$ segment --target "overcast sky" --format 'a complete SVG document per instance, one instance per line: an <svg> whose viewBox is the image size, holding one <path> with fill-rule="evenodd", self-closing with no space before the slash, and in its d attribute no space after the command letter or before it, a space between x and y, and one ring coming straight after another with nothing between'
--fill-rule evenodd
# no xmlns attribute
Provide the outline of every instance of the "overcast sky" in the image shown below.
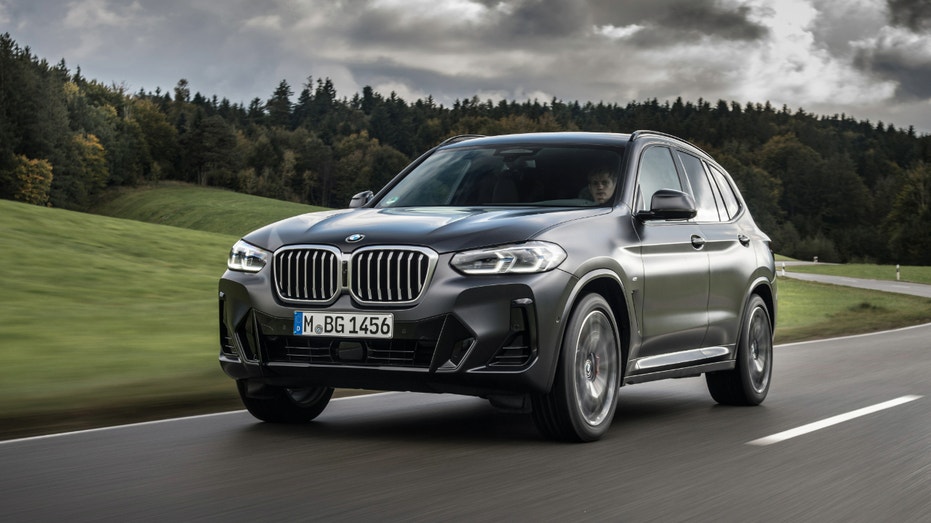
<svg viewBox="0 0 931 523"><path fill-rule="evenodd" d="M409 102L431 95L443 105L476 95L483 100L597 101L624 103L651 99L765 102L818 114L840 114L931 133L931 0L335 0L0 0L0 32L9 32L16 42L53 63L63 58L72 71L79 65L85 78L124 85L130 91L171 91L181 77L188 80L192 91L246 104L253 98L268 99L283 78L297 94L309 78L331 77L340 97L350 97L367 85L386 96L393 91Z"/></svg>

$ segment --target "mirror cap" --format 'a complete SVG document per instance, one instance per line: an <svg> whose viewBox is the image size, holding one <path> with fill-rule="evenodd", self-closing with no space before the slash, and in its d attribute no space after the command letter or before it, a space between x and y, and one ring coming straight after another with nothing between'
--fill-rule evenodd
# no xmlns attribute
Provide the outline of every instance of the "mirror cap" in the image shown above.
<svg viewBox="0 0 931 523"><path fill-rule="evenodd" d="M637 213L637 217L644 221L649 220L686 220L694 218L697 213L696 205L692 196L680 191L669 189L660 189L653 194L651 202L651 209L648 211L641 211Z"/></svg>
<svg viewBox="0 0 931 523"><path fill-rule="evenodd" d="M349 204L349 208L355 208L362 207L371 201L374 194L372 191L368 190L359 193L353 196Z"/></svg>

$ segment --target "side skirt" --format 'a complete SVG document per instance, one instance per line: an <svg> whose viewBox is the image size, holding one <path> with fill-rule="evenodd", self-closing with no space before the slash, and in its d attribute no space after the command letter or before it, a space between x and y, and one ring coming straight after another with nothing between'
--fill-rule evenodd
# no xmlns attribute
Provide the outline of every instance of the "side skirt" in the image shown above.
<svg viewBox="0 0 931 523"><path fill-rule="evenodd" d="M679 378L699 376L703 373L735 369L736 361L734 360L722 361L659 371L626 376L624 380L624 384L633 384L672 378Z"/></svg>

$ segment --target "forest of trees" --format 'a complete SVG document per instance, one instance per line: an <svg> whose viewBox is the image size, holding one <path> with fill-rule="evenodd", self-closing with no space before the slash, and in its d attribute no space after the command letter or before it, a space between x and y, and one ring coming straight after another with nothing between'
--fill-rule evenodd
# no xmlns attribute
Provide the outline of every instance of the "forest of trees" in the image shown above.
<svg viewBox="0 0 931 523"><path fill-rule="evenodd" d="M128 92L120 85L105 85L68 69L64 60L53 65L5 35L0 36L0 198L86 211L107 188L176 180L327 207L345 207L354 192L379 188L415 157L451 135L570 130L627 132L649 128L684 137L711 153L734 176L758 223L772 236L778 253L805 259L816 255L826 261L867 261L931 265L931 136L840 115L821 116L764 103L647 100L626 105L559 100L492 103L473 97L446 107L429 98L408 102L392 93L386 96L367 87L350 97L339 97L330 78L308 78L297 94L284 79L266 101L256 97L246 106L192 92L187 80L181 79L171 92Z"/></svg>

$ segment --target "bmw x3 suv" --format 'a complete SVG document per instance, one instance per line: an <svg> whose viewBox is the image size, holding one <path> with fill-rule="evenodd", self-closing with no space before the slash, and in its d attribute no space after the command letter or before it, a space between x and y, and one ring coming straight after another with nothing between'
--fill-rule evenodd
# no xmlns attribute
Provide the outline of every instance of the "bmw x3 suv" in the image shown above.
<svg viewBox="0 0 931 523"><path fill-rule="evenodd" d="M770 385L777 298L774 261L769 239L757 226L729 174L707 154L690 143L659 132L639 131L629 134L575 132L453 137L422 155L377 193L366 191L355 196L348 209L309 213L283 220L247 234L231 248L227 270L219 282L220 365L235 380L244 406L258 419L270 422L307 422L322 413L336 387L463 394L485 397L497 406L531 413L537 428L549 439L590 442L603 436L612 422L621 386L660 379L704 375L712 398L723 405L757 405L765 399Z"/></svg>

